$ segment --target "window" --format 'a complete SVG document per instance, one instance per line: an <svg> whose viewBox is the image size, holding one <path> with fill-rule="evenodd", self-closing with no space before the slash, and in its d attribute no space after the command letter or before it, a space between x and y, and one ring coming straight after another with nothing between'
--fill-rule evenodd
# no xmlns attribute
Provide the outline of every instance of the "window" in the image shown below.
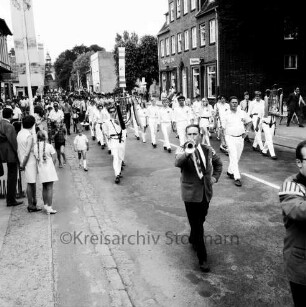
<svg viewBox="0 0 306 307"><path fill-rule="evenodd" d="M199 83L200 83L199 76L200 75L199 72L199 68L194 68L192 69L193 85L193 97L196 97L196 95L200 94Z"/></svg>
<svg viewBox="0 0 306 307"><path fill-rule="evenodd" d="M165 14L166 18L166 24L168 25L170 22L169 18L169 14L167 14L169 13Z"/></svg>
<svg viewBox="0 0 306 307"><path fill-rule="evenodd" d="M205 23L204 23L200 25L199 31L200 33L199 32L200 36L199 34L200 38L200 46L205 46L206 42L205 33Z"/></svg>
<svg viewBox="0 0 306 307"><path fill-rule="evenodd" d="M296 55L285 55L284 58L284 69L297 69L297 64L298 56Z"/></svg>
<svg viewBox="0 0 306 307"><path fill-rule="evenodd" d="M189 50L189 33L187 29L184 33L184 49L185 51Z"/></svg>
<svg viewBox="0 0 306 307"><path fill-rule="evenodd" d="M177 44L178 53L182 52L182 35L183 34L179 33L177 35L177 43L178 45Z"/></svg>
<svg viewBox="0 0 306 307"><path fill-rule="evenodd" d="M188 0L184 0L183 5L183 11L184 15L188 13Z"/></svg>
<svg viewBox="0 0 306 307"><path fill-rule="evenodd" d="M181 0L177 0L177 18L181 17L180 16L181 10Z"/></svg>
<svg viewBox="0 0 306 307"><path fill-rule="evenodd" d="M191 0L191 11L196 9L196 0Z"/></svg>
<svg viewBox="0 0 306 307"><path fill-rule="evenodd" d="M175 91L176 89L176 72L172 71L170 75L171 79L171 85Z"/></svg>
<svg viewBox="0 0 306 307"><path fill-rule="evenodd" d="M167 75L166 72L163 72L162 75L162 89L165 90L166 90L167 79Z"/></svg>
<svg viewBox="0 0 306 307"><path fill-rule="evenodd" d="M166 49L166 56L169 56L170 54L170 45L169 38L167 38L165 39Z"/></svg>
<svg viewBox="0 0 306 307"><path fill-rule="evenodd" d="M216 91L215 93L216 87L216 69L214 65L212 66L208 66L207 69L207 80L208 98L215 98Z"/></svg>
<svg viewBox="0 0 306 307"><path fill-rule="evenodd" d="M298 38L298 28L295 22L292 18L288 17L286 17L284 21L284 38L285 40L296 39Z"/></svg>
<svg viewBox="0 0 306 307"><path fill-rule="evenodd" d="M165 51L164 46L164 40L161 40L160 43L160 53L161 57L164 57L165 56L165 52L163 51Z"/></svg>
<svg viewBox="0 0 306 307"><path fill-rule="evenodd" d="M209 29L210 33L209 31L210 35L209 39L210 44L211 44L215 43L216 39L215 24L215 19L213 19L209 21Z"/></svg>
<svg viewBox="0 0 306 307"><path fill-rule="evenodd" d="M197 36L196 27L194 27L191 29L192 39L192 48L197 48Z"/></svg>
<svg viewBox="0 0 306 307"><path fill-rule="evenodd" d="M172 1L170 4L170 22L173 21L174 21L174 4Z"/></svg>
<svg viewBox="0 0 306 307"><path fill-rule="evenodd" d="M171 39L171 53L174 54L176 53L176 45L175 36L172 36Z"/></svg>

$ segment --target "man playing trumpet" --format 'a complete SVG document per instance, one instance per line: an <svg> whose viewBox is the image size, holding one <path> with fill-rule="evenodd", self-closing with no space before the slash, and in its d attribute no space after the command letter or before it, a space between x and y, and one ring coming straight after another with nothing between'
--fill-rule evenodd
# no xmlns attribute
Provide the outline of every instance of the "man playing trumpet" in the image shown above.
<svg viewBox="0 0 306 307"><path fill-rule="evenodd" d="M208 211L210 201L212 197L212 185L218 181L222 171L222 161L210 146L200 144L201 140L200 129L198 125L190 124L185 129L187 141L182 147L178 148L175 158L175 166L181 168L181 192L182 198L185 204L187 215L191 229L189 241L197 252L200 268L204 272L209 272L210 269L207 262L207 253L204 241L204 231L203 224Z"/></svg>

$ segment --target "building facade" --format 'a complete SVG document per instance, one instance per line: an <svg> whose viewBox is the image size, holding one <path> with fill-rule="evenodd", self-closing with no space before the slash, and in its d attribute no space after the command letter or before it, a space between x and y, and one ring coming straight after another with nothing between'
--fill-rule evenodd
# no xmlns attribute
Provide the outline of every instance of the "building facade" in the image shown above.
<svg viewBox="0 0 306 307"><path fill-rule="evenodd" d="M7 36L12 34L5 21L5 20L0 18L0 98L4 99L8 98L12 98L12 92L10 82L6 82L7 76L11 71L11 67L10 64L9 55L7 47Z"/></svg>
<svg viewBox="0 0 306 307"><path fill-rule="evenodd" d="M198 94L214 101L219 93L226 96L235 95L242 98L244 91L266 90L276 84L278 88L283 88L285 94L291 92L296 85L306 92L305 72L306 64L305 57L306 25L303 21L301 4L298 0L294 0L290 5L274 0L267 1L261 0L254 1L236 0L167 0L169 7L166 17L166 21L158 34L160 82L161 89L169 92L172 88L187 97L192 99Z"/></svg>
<svg viewBox="0 0 306 307"><path fill-rule="evenodd" d="M90 56L91 65L92 83L92 88L94 92L99 93L112 93L116 87L117 79L115 72L115 63L112 52L99 51Z"/></svg>

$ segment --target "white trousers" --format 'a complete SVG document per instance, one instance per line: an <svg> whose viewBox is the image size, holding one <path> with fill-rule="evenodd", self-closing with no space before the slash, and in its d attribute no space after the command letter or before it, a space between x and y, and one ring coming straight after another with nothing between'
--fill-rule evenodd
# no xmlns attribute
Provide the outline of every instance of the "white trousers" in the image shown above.
<svg viewBox="0 0 306 307"><path fill-rule="evenodd" d="M153 119L149 118L148 122L150 130L151 136L151 140L152 144L156 144L157 127L157 119Z"/></svg>
<svg viewBox="0 0 306 307"><path fill-rule="evenodd" d="M94 136L95 136L94 126L93 122L91 118L89 118L89 125L92 138Z"/></svg>
<svg viewBox="0 0 306 307"><path fill-rule="evenodd" d="M238 165L244 146L244 139L241 137L234 137L229 135L225 135L225 139L228 147L229 158L229 162L228 171L229 173L234 175L234 179L236 180L241 178Z"/></svg>
<svg viewBox="0 0 306 307"><path fill-rule="evenodd" d="M264 132L265 138L265 143L262 150L265 154L269 150L271 156L275 156L275 153L273 143L273 137L275 129L275 124L272 125L270 129L270 127L268 123L267 125L265 122L263 122L262 127Z"/></svg>
<svg viewBox="0 0 306 307"><path fill-rule="evenodd" d="M210 146L210 142L209 138L210 134L209 129L209 119L205 118L201 118L200 121L199 126L201 129L201 133L203 134L202 139L202 144L208 144L206 145Z"/></svg>
<svg viewBox="0 0 306 307"><path fill-rule="evenodd" d="M263 150L263 145L261 133L261 128L262 130L261 124L259 124L259 128L257 132L255 131L254 141L253 143L253 147L256 148L259 144L260 150ZM254 130L256 127L258 119L258 116L256 115L254 115L252 119Z"/></svg>
<svg viewBox="0 0 306 307"><path fill-rule="evenodd" d="M122 162L124 158L124 151L125 147L124 146L124 142L119 143L119 140L117 139L111 139L110 142L111 149L111 153L113 157L113 167L115 175L116 176L118 176L120 174L121 170Z"/></svg>
<svg viewBox="0 0 306 307"><path fill-rule="evenodd" d="M104 146L104 139L102 130L101 125L100 123L97 123L95 127L96 131L96 138L97 142L100 142L102 146L103 144Z"/></svg>
<svg viewBox="0 0 306 307"><path fill-rule="evenodd" d="M134 131L136 137L139 137L139 129L134 115L132 115L132 120Z"/></svg>
<svg viewBox="0 0 306 307"><path fill-rule="evenodd" d="M179 137L180 146L183 146L185 144L186 140L186 132L185 130L188 124L188 122L186 121L176 122L177 133Z"/></svg>
<svg viewBox="0 0 306 307"><path fill-rule="evenodd" d="M170 143L169 140L169 136L171 129L171 123L161 123L161 130L163 134L164 142L163 146L167 148L167 149L171 149Z"/></svg>

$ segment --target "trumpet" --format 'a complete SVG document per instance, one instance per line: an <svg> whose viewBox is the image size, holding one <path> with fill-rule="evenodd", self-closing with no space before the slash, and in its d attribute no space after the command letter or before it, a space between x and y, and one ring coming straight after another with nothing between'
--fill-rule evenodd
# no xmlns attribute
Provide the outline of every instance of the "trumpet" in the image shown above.
<svg viewBox="0 0 306 307"><path fill-rule="evenodd" d="M195 149L195 142L193 141L187 141L184 146L185 150L186 153L190 154L194 153Z"/></svg>

